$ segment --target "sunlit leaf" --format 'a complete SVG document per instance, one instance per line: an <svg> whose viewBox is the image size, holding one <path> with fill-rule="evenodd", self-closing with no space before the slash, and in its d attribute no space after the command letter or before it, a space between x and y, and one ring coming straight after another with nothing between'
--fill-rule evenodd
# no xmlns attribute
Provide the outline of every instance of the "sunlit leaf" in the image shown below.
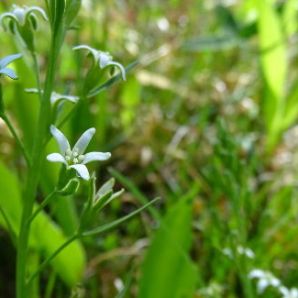
<svg viewBox="0 0 298 298"><path fill-rule="evenodd" d="M187 198L180 201L170 209L161 224L161 226L154 236L143 265L143 269L138 298L193 298L195 292L197 277L197 272L195 267L188 255L191 243L192 202Z"/></svg>

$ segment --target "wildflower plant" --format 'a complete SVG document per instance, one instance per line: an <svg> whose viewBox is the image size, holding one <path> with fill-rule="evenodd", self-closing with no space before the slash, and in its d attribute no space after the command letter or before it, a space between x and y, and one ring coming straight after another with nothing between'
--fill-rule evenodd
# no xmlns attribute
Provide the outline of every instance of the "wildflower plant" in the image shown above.
<svg viewBox="0 0 298 298"><path fill-rule="evenodd" d="M69 119L69 115L57 124L57 109L62 108L65 101L69 101L76 106L80 100L89 100L85 97L55 93L58 60L61 53L61 48L64 43L67 32L79 11L81 0L44 0L46 11L36 5L31 7L13 5L10 12L3 13L0 17L0 22L5 30L11 33L26 56L29 50L33 63L37 88L26 90L32 93L37 93L39 97L39 115L37 121L35 133L29 141L33 146L29 149L24 146L22 139L7 116L3 101L4 93L0 82L0 117L4 120L15 139L26 162L26 176L23 195L21 218L15 235L17 253L16 292L17 298L26 298L39 296L33 292L37 290L38 275L50 264L54 265L57 257L82 237L97 235L113 228L134 216L152 204L155 200L132 212L114 221L98 226L94 219L98 218L98 213L105 207L122 194L124 190L114 191L115 179L110 179L96 191L96 173L90 173L86 166L89 162L98 161L105 161L111 158L111 153L95 151L85 152L91 140L96 132L95 128L89 128L84 132L73 147L58 127ZM32 271L29 265L29 247L33 236L32 227L34 223L44 217L44 209L47 205L60 197L73 197L80 190L84 193L85 188L89 189L85 203L78 216L79 220L74 232L53 250L47 251L42 262ZM38 55L36 51L34 35L37 29L40 17L49 24L50 32L45 79L41 76ZM62 164L57 183L49 193L44 193L43 199L37 204L37 197L38 189L42 182L41 172L43 164L47 161ZM126 79L125 68L119 63L114 61L111 55L84 45L75 47L76 50L85 49L90 52L100 72L108 66L117 67L120 71L122 79ZM21 57L21 54L14 54L0 60L0 79L5 76L14 80L18 78L16 72L8 65ZM60 151L46 155L46 146L51 138L55 139ZM8 212L4 206L0 206L2 215ZM12 226L8 216L4 216L7 222L7 226ZM76 276L72 280L80 277Z"/></svg>

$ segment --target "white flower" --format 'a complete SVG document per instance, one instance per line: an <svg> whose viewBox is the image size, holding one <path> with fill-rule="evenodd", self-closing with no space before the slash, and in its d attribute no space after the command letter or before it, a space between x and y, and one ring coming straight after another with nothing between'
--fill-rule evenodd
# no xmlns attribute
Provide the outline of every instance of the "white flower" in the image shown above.
<svg viewBox="0 0 298 298"><path fill-rule="evenodd" d="M91 152L84 154L87 147L96 131L95 128L91 128L84 132L72 149L67 139L61 131L54 126L52 124L50 128L51 133L57 142L60 149L60 153L52 153L47 156L47 160L51 162L59 162L65 164L68 169L70 168L75 170L79 176L85 180L89 180L90 176L87 167L84 165L93 161L103 161L108 159L111 157L111 153L107 152Z"/></svg>
<svg viewBox="0 0 298 298"><path fill-rule="evenodd" d="M245 255L248 258L253 259L255 256L254 252L249 248L246 248L242 246L238 246L237 248L237 252L241 255Z"/></svg>
<svg viewBox="0 0 298 298"><path fill-rule="evenodd" d="M105 52L98 50L86 45L81 45L74 47L73 50L79 50L84 49L88 50L93 57L95 64L98 64L101 69L102 69L108 66L114 66L118 67L121 73L123 81L124 80L126 80L126 73L124 68L123 65L115 61L113 61L113 57L107 52Z"/></svg>
<svg viewBox="0 0 298 298"><path fill-rule="evenodd" d="M258 279L257 288L259 294L263 293L267 287L272 286L276 288L278 288L281 284L280 280L275 277L271 272L265 271L258 269L253 269L249 274L249 278L253 279L254 278Z"/></svg>
<svg viewBox="0 0 298 298"><path fill-rule="evenodd" d="M281 294L283 295L282 298L298 298L298 290L297 288L293 288L289 289L283 286L282 285L279 289Z"/></svg>
<svg viewBox="0 0 298 298"><path fill-rule="evenodd" d="M79 101L79 97L70 95L62 94L58 93L54 91L51 94L50 100L52 105L54 106L56 104L60 103L60 102L65 100L70 102L72 103L76 103ZM34 88L26 88L25 91L29 93L36 94L40 93L39 92L38 89ZM43 90L41 90L42 95L43 94Z"/></svg>
<svg viewBox="0 0 298 298"><path fill-rule="evenodd" d="M11 12L3 13L0 17L0 21L3 27L6 29L8 28L13 34L15 29L12 24L16 24L18 26L24 27L29 22L30 26L35 30L37 29L37 19L36 12L40 14L46 21L48 20L47 16L43 9L37 6L33 6L29 7L25 6L22 7L17 5L13 5L12 7L12 11ZM9 21L8 25L7 23L6 25L4 21L6 19L10 20Z"/></svg>
<svg viewBox="0 0 298 298"><path fill-rule="evenodd" d="M248 258L253 259L255 256L254 252L249 248L246 248L242 246L237 246L237 251L236 251L239 255L243 255L247 257ZM226 247L222 250L223 254L227 256L232 259L233 257L233 253L231 249Z"/></svg>

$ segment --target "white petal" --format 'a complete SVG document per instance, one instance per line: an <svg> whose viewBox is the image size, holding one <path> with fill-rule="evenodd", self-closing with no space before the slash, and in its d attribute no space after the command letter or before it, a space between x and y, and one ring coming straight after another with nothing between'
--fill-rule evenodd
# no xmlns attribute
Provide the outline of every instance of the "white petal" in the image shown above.
<svg viewBox="0 0 298 298"><path fill-rule="evenodd" d="M76 103L79 99L78 97L74 96L61 94L54 92L52 92L51 97L51 104L53 105L59 102L60 101L65 100L69 101L73 103Z"/></svg>
<svg viewBox="0 0 298 298"><path fill-rule="evenodd" d="M105 52L99 52L99 64L100 68L103 68L107 66L111 61L112 63L112 57L109 53Z"/></svg>
<svg viewBox="0 0 298 298"><path fill-rule="evenodd" d="M258 282L257 287L259 295L260 293L261 295L264 291L269 285L268 281L265 279L260 279Z"/></svg>
<svg viewBox="0 0 298 298"><path fill-rule="evenodd" d="M256 269L252 270L249 274L249 278L263 278L265 276L264 271L263 271L259 269Z"/></svg>
<svg viewBox="0 0 298 298"><path fill-rule="evenodd" d="M89 180L90 178L90 176L88 170L86 166L82 164L74 164L76 165L72 165L69 167L75 169L78 175L79 176L83 179L85 180Z"/></svg>
<svg viewBox="0 0 298 298"><path fill-rule="evenodd" d="M75 151L79 154L83 154L84 152L91 140L96 131L95 128L90 128L82 134L82 135L76 143L73 148L73 152Z"/></svg>
<svg viewBox="0 0 298 298"><path fill-rule="evenodd" d="M104 161L110 158L111 157L111 153L109 152L90 152L84 155L85 157L82 163L85 164L86 164L93 161Z"/></svg>
<svg viewBox="0 0 298 298"><path fill-rule="evenodd" d="M0 60L0 69L4 68L8 65L13 62L17 59L21 58L22 56L22 54L13 54L8 56L7 56Z"/></svg>
<svg viewBox="0 0 298 298"><path fill-rule="evenodd" d="M280 285L280 280L274 277L273 277L270 282L272 286L277 287Z"/></svg>
<svg viewBox="0 0 298 298"><path fill-rule="evenodd" d="M87 45L81 45L73 47L73 50L80 50L84 49L89 51L92 55L95 63L98 61L99 57L99 51Z"/></svg>
<svg viewBox="0 0 298 298"><path fill-rule="evenodd" d="M279 288L280 293L285 297L288 297L290 293L288 289L286 287L282 286Z"/></svg>
<svg viewBox="0 0 298 298"><path fill-rule="evenodd" d="M52 124L50 128L51 133L56 140L62 154L64 155L67 150L71 148L70 147L69 143L67 139L61 131L54 126Z"/></svg>
<svg viewBox="0 0 298 298"><path fill-rule="evenodd" d="M42 17L44 18L44 20L48 21L48 18L44 10L41 8L37 6L32 6L28 8L26 12L27 13L29 14L33 12L34 11L39 12Z"/></svg>
<svg viewBox="0 0 298 298"><path fill-rule="evenodd" d="M51 162L60 162L66 164L67 164L67 163L64 157L59 153L51 153L53 154L49 154L47 157L47 160Z"/></svg>
<svg viewBox="0 0 298 298"><path fill-rule="evenodd" d="M19 21L17 17L12 13L8 13L10 12L1 14L0 18L0 22L4 29L7 29L7 27L4 21L6 17L7 18L11 19L16 22L18 22Z"/></svg>
<svg viewBox="0 0 298 298"><path fill-rule="evenodd" d="M122 66L123 65L117 62L112 61L107 64L109 65L113 65L119 68L122 76L123 81L124 80L126 80L126 73L125 68Z"/></svg>

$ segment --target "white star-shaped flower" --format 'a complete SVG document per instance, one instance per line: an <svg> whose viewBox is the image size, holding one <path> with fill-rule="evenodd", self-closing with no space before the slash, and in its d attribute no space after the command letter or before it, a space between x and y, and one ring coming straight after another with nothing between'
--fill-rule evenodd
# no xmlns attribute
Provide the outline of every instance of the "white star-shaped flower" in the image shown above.
<svg viewBox="0 0 298 298"><path fill-rule="evenodd" d="M279 288L281 294L283 295L282 298L298 298L298 290L297 288L293 288L289 289L283 286Z"/></svg>
<svg viewBox="0 0 298 298"><path fill-rule="evenodd" d="M111 157L111 153L107 152L94 152L84 153L87 147L90 142L96 131L95 128L91 128L85 131L73 147L72 149L67 139L63 133L58 129L55 126L51 125L50 129L51 133L55 139L60 149L60 153L52 153L47 156L47 160L51 162L59 162L64 164L69 169L74 169L81 178L85 180L89 180L90 178L89 172L85 164L94 161L105 161Z"/></svg>
<svg viewBox="0 0 298 298"><path fill-rule="evenodd" d="M267 287L271 286L276 288L280 287L281 283L279 279L274 276L271 272L265 271L258 269L253 269L249 274L249 278L253 279L254 278L258 279L257 288L259 294L262 294L265 290Z"/></svg>
<svg viewBox="0 0 298 298"><path fill-rule="evenodd" d="M113 57L107 52L105 52L98 50L86 45L80 45L75 47L74 46L73 50L79 50L84 49L89 51L89 52L93 57L95 64L98 64L100 68L101 69L102 69L108 66L114 66L118 67L121 73L123 81L124 80L126 80L126 73L125 69L122 64L119 63L115 61L113 61Z"/></svg>

